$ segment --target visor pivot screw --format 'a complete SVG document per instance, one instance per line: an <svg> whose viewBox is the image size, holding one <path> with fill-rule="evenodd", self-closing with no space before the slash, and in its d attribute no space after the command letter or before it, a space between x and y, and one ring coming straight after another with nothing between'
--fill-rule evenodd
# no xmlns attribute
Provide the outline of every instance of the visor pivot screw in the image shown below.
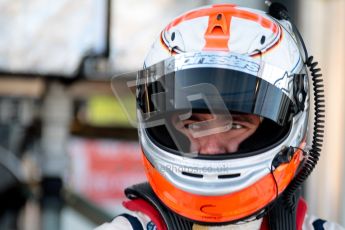
<svg viewBox="0 0 345 230"><path fill-rule="evenodd" d="M220 14L217 15L217 20L220 21L222 19L222 15Z"/></svg>

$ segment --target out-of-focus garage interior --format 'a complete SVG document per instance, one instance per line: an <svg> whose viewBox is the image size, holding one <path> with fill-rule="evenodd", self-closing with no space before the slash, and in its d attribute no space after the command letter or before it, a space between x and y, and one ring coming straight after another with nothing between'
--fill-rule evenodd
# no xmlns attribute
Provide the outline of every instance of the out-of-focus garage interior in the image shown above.
<svg viewBox="0 0 345 230"><path fill-rule="evenodd" d="M201 5L219 3L219 1L148 0L144 1L124 0L76 0L72 1L34 0L0 0L0 7L0 229L92 229L122 212L121 203L125 198L122 189L146 179L141 164L141 155L136 129L126 117L135 117L134 102L129 95L121 101L134 108L126 114L112 91L110 81L113 76L141 69L146 52L163 27L173 18L186 11ZM326 101L326 118L324 143L321 157L316 169L304 187L304 195L309 205L308 213L345 225L345 171L344 167L345 93L345 0L319 0L289 1L283 1L299 28L309 51L320 64L324 78ZM247 1L222 1L266 10L264 1Z"/></svg>

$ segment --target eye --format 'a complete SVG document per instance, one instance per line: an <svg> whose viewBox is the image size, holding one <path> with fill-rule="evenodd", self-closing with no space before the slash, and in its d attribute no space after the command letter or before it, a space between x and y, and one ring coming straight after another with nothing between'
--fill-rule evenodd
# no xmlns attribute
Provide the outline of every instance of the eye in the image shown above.
<svg viewBox="0 0 345 230"><path fill-rule="evenodd" d="M232 129L242 129L243 127L243 126L239 124L233 123L232 125Z"/></svg>
<svg viewBox="0 0 345 230"><path fill-rule="evenodd" d="M183 123L184 128L188 129L190 126L190 125L194 125L192 124L198 121L192 120L185 120Z"/></svg>

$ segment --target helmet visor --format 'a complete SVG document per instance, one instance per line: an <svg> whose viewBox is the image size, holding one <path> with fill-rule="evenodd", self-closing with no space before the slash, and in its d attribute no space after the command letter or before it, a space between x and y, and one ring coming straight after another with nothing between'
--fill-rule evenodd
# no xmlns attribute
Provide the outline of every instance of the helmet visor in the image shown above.
<svg viewBox="0 0 345 230"><path fill-rule="evenodd" d="M285 84L279 83L279 79L284 79L285 72L262 63L258 60L249 57L236 54L216 53L200 53L178 55L148 68L138 72L137 89L138 117L140 124L146 131L150 139L163 148L182 154L191 154L195 156L225 155L229 153L246 153L262 149L280 140L288 132L293 114L293 102L281 87ZM277 83L272 85L273 80Z"/></svg>

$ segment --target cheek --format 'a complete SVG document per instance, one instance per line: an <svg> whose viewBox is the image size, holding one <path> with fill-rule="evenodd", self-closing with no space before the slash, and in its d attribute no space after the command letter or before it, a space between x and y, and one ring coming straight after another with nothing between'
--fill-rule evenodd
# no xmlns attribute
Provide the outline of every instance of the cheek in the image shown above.
<svg viewBox="0 0 345 230"><path fill-rule="evenodd" d="M226 145L226 149L228 153L233 153L237 151L238 151L238 149L240 142L236 140L233 139L233 140L227 142Z"/></svg>

